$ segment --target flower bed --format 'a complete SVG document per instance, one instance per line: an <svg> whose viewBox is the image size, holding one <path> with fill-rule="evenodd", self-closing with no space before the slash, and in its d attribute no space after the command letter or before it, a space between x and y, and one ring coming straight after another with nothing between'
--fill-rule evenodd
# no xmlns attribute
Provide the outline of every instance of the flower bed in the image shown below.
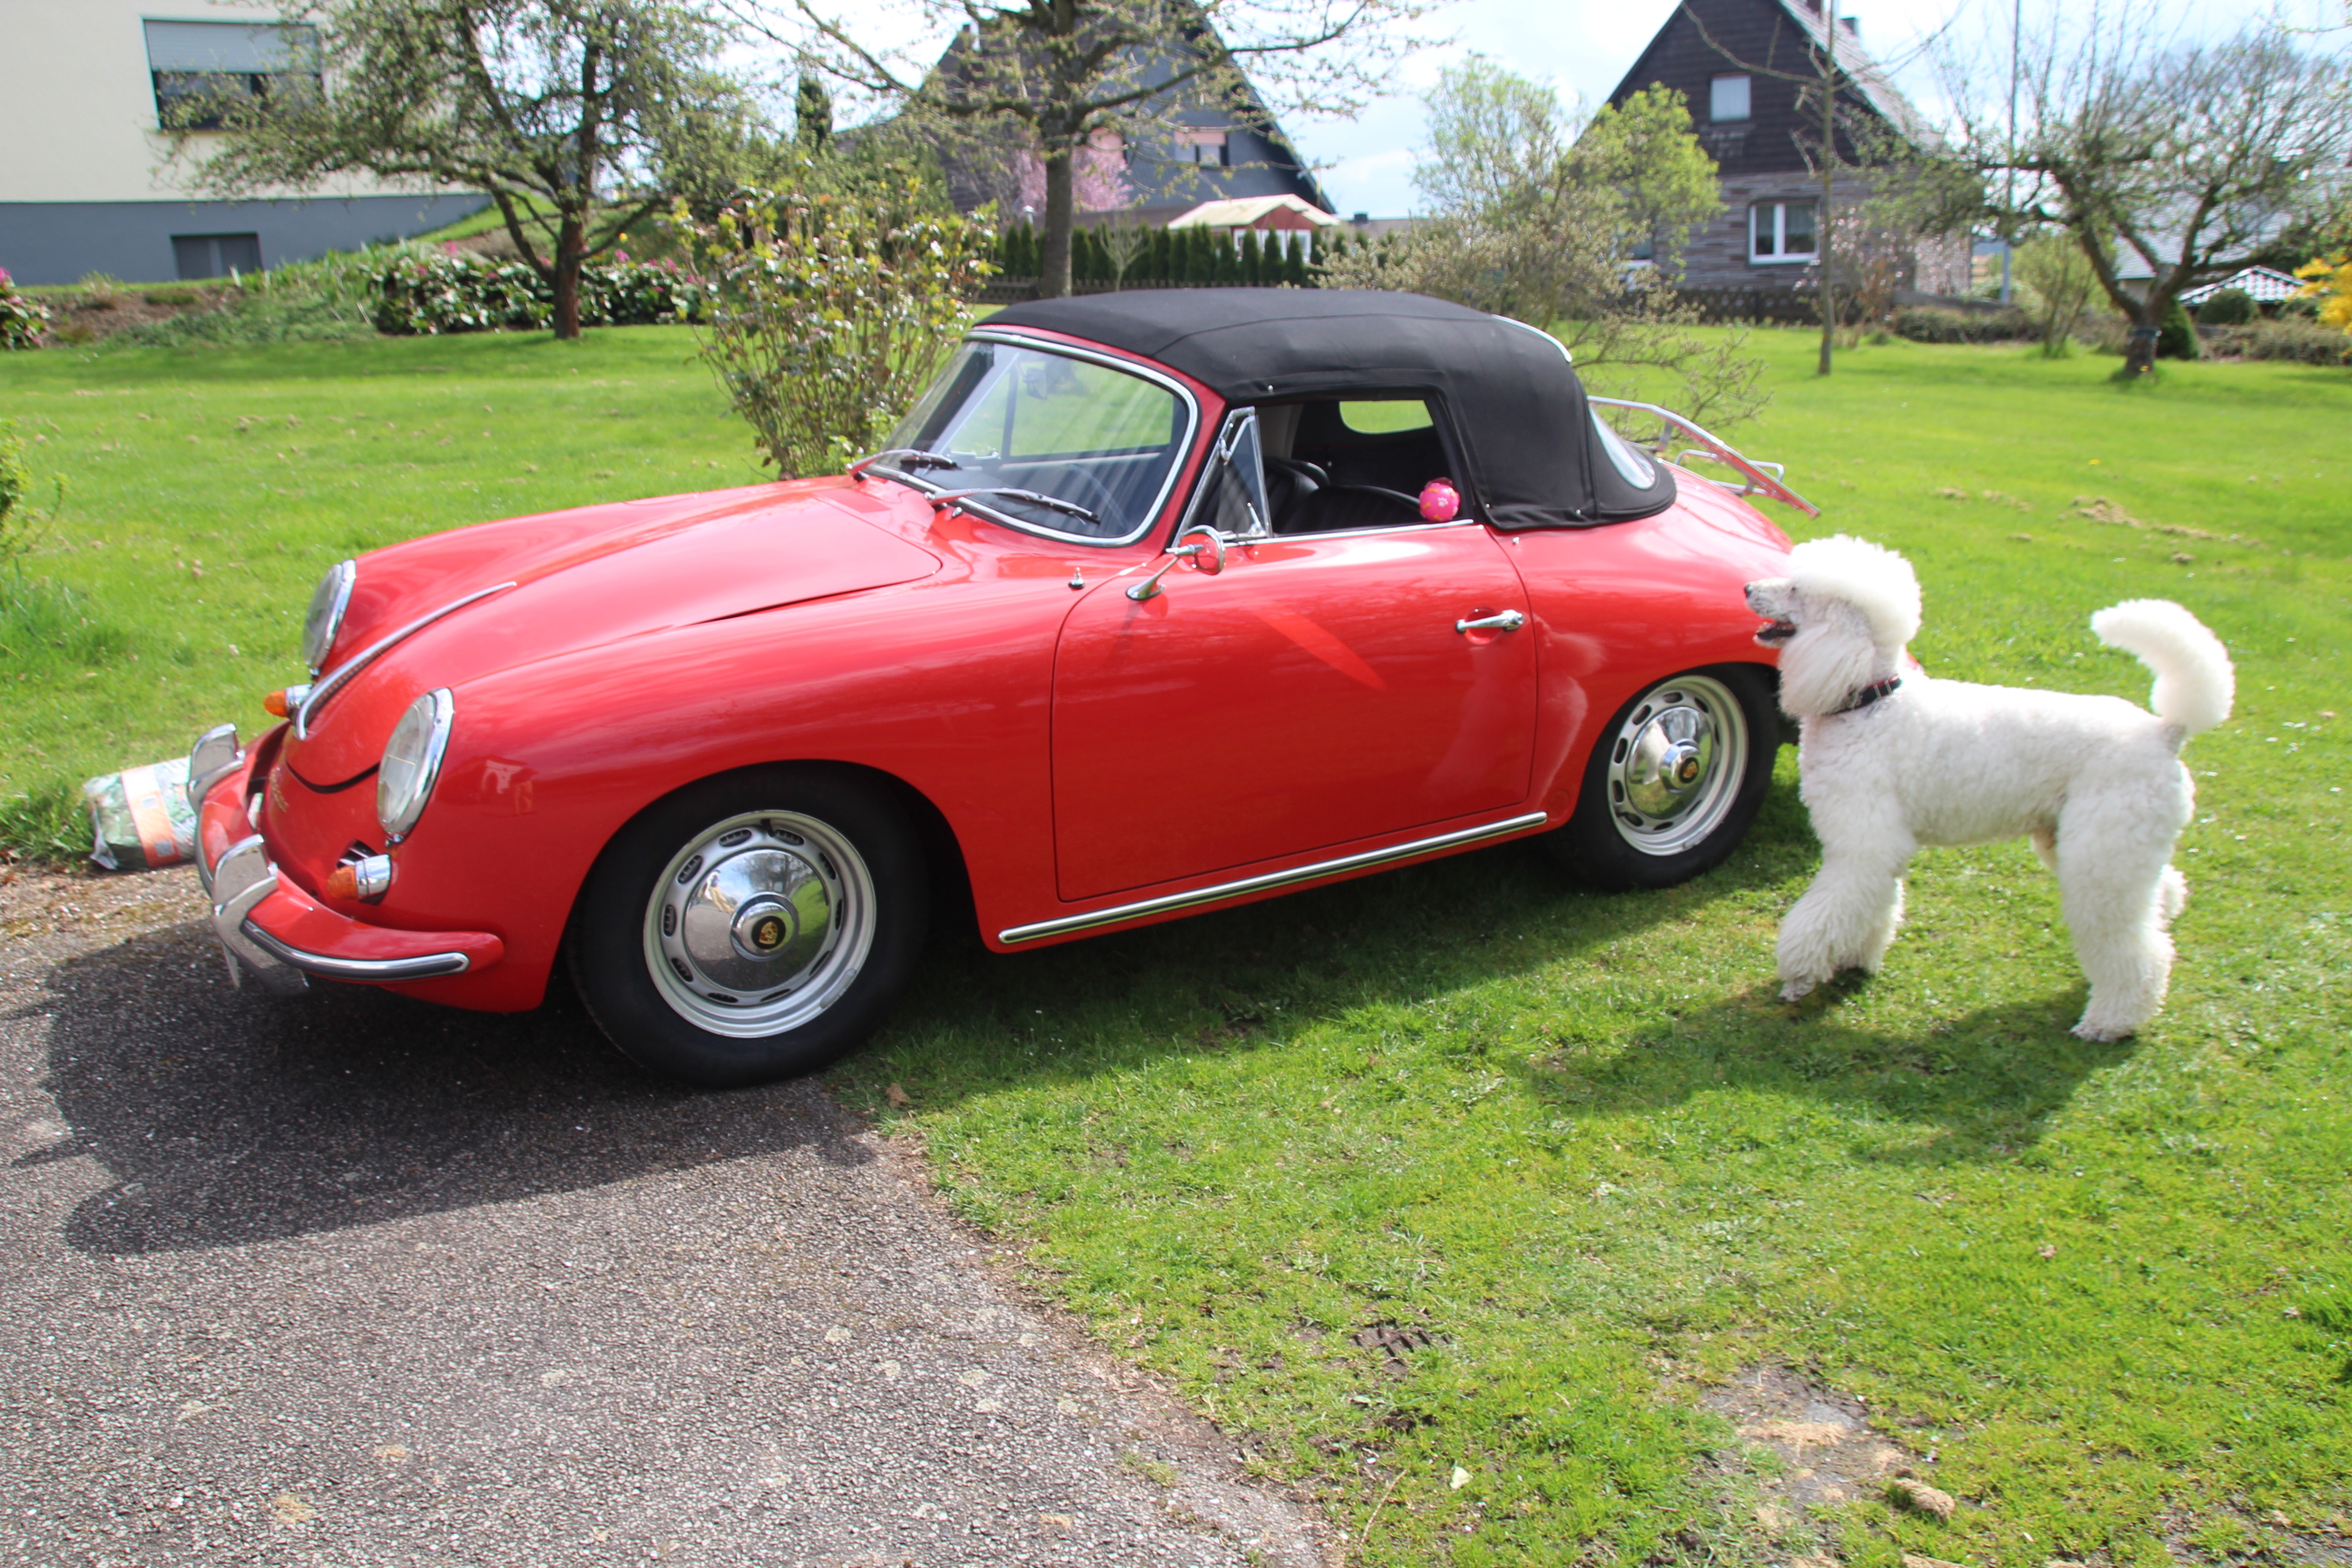
<svg viewBox="0 0 2352 1568"><path fill-rule="evenodd" d="M38 348L50 321L50 313L45 306L17 291L9 274L0 268L0 351Z"/></svg>
<svg viewBox="0 0 2352 1568"><path fill-rule="evenodd" d="M543 329L553 321L553 288L524 261L460 254L403 258L379 277L373 319L378 331L391 335L437 334L486 331ZM624 254L583 267L579 314L582 326L654 324L695 321L706 317L713 293L709 285L669 262L632 262Z"/></svg>

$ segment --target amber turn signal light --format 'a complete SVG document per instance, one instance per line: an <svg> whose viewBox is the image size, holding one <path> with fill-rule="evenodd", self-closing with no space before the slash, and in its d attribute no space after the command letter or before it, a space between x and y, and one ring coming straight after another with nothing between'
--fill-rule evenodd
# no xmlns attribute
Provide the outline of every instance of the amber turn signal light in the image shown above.
<svg viewBox="0 0 2352 1568"><path fill-rule="evenodd" d="M388 856L375 855L339 863L323 880L322 890L330 897L373 903L381 900L388 890L393 876L393 863Z"/></svg>
<svg viewBox="0 0 2352 1568"><path fill-rule="evenodd" d="M276 717L284 718L289 716L289 710L286 690L280 689L268 693L261 701L266 711Z"/></svg>
<svg viewBox="0 0 2352 1568"><path fill-rule="evenodd" d="M346 900L356 900L358 896L358 882L355 868L350 864L338 865L325 879L324 890L331 896Z"/></svg>
<svg viewBox="0 0 2352 1568"><path fill-rule="evenodd" d="M262 705L267 712L280 718L291 717L306 701L312 689L309 684L289 687L269 693L262 700Z"/></svg>

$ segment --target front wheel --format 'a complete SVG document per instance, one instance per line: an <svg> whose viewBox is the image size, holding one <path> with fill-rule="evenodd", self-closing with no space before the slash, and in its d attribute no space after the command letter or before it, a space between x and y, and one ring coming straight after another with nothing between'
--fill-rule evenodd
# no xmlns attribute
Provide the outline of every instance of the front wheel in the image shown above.
<svg viewBox="0 0 2352 1568"><path fill-rule="evenodd" d="M1613 890L1660 889L1689 879L1721 863L1744 837L1770 784L1779 730L1772 687L1759 670L1728 664L1685 673L1648 687L1616 714L1594 747L1574 814L1567 824L1542 839L1554 855L1589 882Z"/></svg>
<svg viewBox="0 0 2352 1568"><path fill-rule="evenodd" d="M928 885L914 834L895 805L873 789L821 769L766 768L703 782L656 805L616 836L589 876L570 944L573 976L591 1014L616 1047L647 1068L709 1087L739 1087L812 1071L855 1049L876 1026L913 968L928 921Z"/></svg>

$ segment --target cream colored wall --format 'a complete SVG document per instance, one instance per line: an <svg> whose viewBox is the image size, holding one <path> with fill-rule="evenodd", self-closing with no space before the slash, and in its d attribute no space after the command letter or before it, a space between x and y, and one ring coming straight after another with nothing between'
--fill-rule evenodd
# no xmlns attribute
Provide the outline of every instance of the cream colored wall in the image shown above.
<svg viewBox="0 0 2352 1568"><path fill-rule="evenodd" d="M279 12L268 5L218 5L194 0L0 0L0 203L149 201L186 195L193 164L171 164L171 141L159 132L142 24L145 19L222 22L276 20ZM430 188L350 179L304 195L370 195ZM198 135L190 153L216 138Z"/></svg>

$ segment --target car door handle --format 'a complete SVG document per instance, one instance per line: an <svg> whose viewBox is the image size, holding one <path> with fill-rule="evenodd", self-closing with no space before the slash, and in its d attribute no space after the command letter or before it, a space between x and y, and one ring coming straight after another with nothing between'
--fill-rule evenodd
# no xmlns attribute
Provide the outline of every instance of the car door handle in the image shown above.
<svg viewBox="0 0 2352 1568"><path fill-rule="evenodd" d="M1516 631L1524 626L1527 617L1516 609L1474 619L1459 619L1454 624L1454 630L1460 635L1477 629Z"/></svg>

